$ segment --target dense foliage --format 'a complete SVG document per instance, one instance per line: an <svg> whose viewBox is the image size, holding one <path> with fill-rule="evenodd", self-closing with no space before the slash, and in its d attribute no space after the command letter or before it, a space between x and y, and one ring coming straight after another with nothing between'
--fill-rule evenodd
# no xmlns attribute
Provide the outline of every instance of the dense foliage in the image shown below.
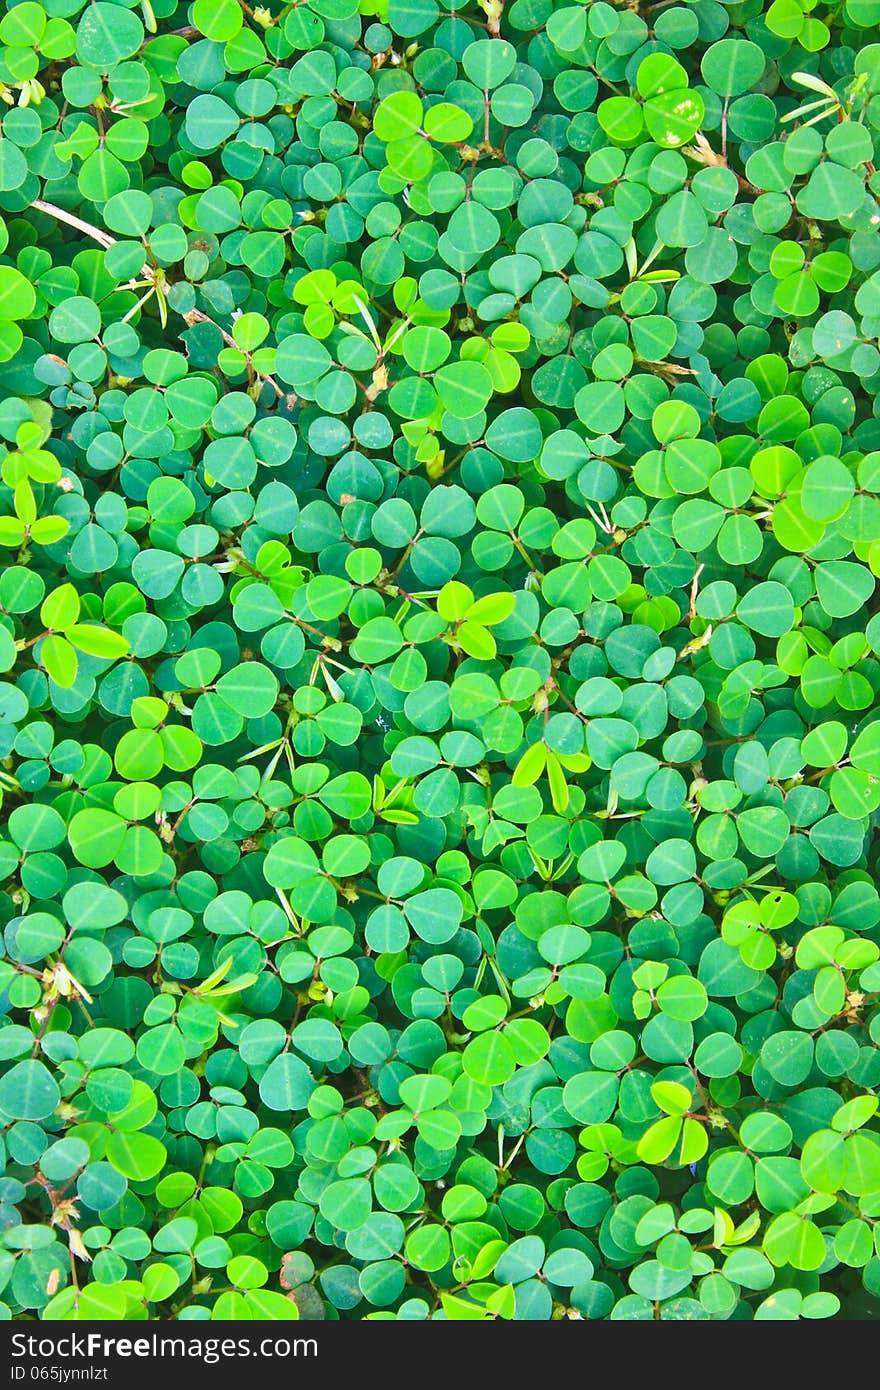
<svg viewBox="0 0 880 1390"><path fill-rule="evenodd" d="M880 908L872 834L880 808L880 413L879 4L875 0L661 3L547 0L194 0L6 0L0 27L0 282L2 895L0 1290L6 1318L873 1318L880 1307Z"/></svg>

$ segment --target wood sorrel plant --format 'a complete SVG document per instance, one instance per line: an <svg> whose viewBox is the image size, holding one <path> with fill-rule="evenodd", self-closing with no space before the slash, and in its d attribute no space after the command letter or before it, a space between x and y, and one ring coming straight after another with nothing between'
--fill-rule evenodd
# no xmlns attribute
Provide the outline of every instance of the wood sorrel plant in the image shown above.
<svg viewBox="0 0 880 1390"><path fill-rule="evenodd" d="M880 3L870 0L658 4L539 0L194 0L6 0L0 25L0 792L0 1135L0 1311L9 1318L785 1319L877 1316L880 1201L880 925L875 828L880 807L880 351Z"/></svg>

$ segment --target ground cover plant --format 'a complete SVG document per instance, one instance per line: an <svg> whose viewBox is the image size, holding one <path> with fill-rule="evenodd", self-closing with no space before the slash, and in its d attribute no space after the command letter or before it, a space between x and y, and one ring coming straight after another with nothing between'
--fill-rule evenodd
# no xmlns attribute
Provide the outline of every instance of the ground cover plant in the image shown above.
<svg viewBox="0 0 880 1390"><path fill-rule="evenodd" d="M2 993L0 997L0 1297L5 1318L796 1319L877 1317L880 1306L880 908L874 828L880 803L880 411L879 4L875 0L661 3L547 0L194 0L6 0L0 25L0 662Z"/></svg>

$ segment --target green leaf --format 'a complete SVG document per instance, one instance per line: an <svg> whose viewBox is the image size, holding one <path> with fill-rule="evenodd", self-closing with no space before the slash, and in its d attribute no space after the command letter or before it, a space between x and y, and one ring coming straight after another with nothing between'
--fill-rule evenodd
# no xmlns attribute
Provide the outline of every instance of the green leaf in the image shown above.
<svg viewBox="0 0 880 1390"><path fill-rule="evenodd" d="M57 1081L41 1061L23 1061L16 1064L0 1078L0 1109L11 1119L27 1121L38 1121L50 1117L61 1099Z"/></svg>

